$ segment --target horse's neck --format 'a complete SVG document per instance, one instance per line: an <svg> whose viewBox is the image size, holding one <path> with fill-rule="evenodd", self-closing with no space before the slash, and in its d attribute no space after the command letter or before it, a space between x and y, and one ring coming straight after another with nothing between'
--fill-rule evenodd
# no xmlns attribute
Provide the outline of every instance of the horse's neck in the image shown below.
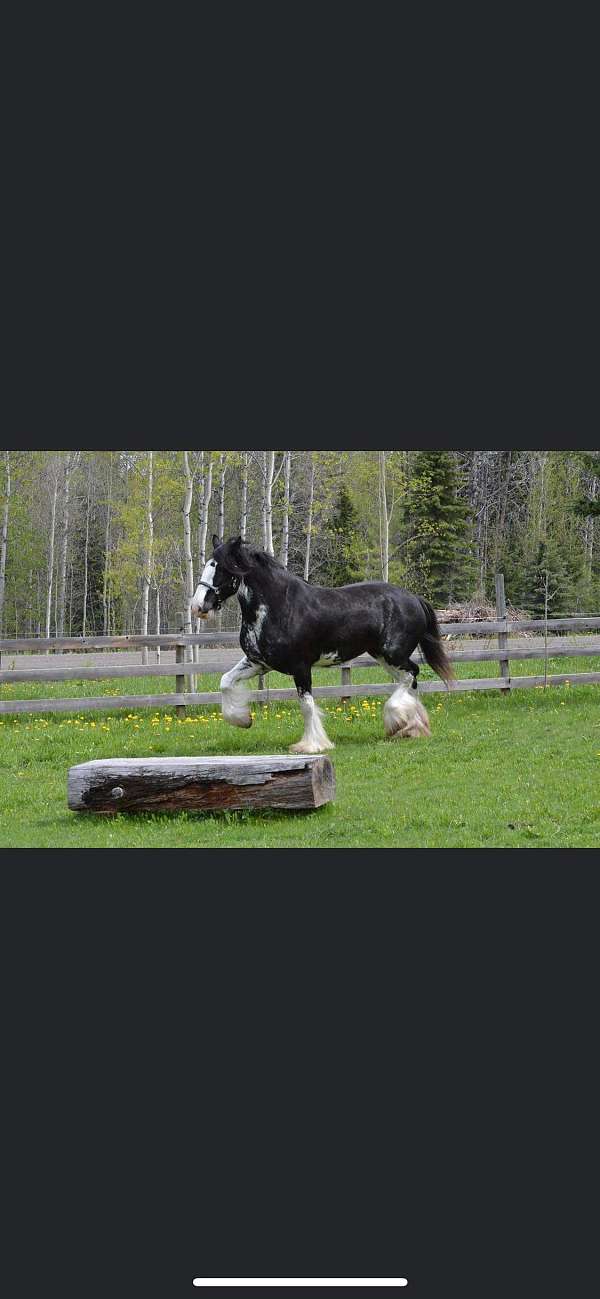
<svg viewBox="0 0 600 1299"><path fill-rule="evenodd" d="M282 569L254 569L242 582L238 594L238 599L241 607L242 617L252 619L258 607L263 604L268 608L271 616L275 618L285 599L287 589L293 581L293 576Z"/></svg>

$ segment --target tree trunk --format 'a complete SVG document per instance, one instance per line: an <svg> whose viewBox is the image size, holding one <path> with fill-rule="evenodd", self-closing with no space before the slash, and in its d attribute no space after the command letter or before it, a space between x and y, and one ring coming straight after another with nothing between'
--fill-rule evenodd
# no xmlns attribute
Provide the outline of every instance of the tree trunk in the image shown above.
<svg viewBox="0 0 600 1299"><path fill-rule="evenodd" d="M225 488L226 472L227 466L224 453L220 453L220 466L219 503L218 520L218 527L217 531L219 539L223 542L225 533Z"/></svg>
<svg viewBox="0 0 600 1299"><path fill-rule="evenodd" d="M156 593L156 619L155 630L157 635L160 635L161 629L161 615L160 592L160 586L157 584L155 589ZM161 652L160 645L157 645L156 650L156 663L160 665L161 657Z"/></svg>
<svg viewBox="0 0 600 1299"><path fill-rule="evenodd" d="M72 620L73 598L74 567L72 561L69 566L70 570L70 582L69 605L69 630L68 632L69 638L72 634Z"/></svg>
<svg viewBox="0 0 600 1299"><path fill-rule="evenodd" d="M183 522L184 556L186 587L186 606L185 627L191 634L191 603L194 593L194 585L193 564L191 544L191 531L190 518L193 496L193 476L190 468L188 451L183 451L183 458L185 481L185 491L183 507Z"/></svg>
<svg viewBox="0 0 600 1299"><path fill-rule="evenodd" d="M55 535L56 529L56 512L58 489L58 466L55 462L54 469L54 480L51 499L51 506L50 527L47 574L48 573L45 634L46 638L50 637L52 603L54 572Z"/></svg>
<svg viewBox="0 0 600 1299"><path fill-rule="evenodd" d="M6 477L5 488L5 495L0 542L0 635L2 634L5 591L5 582L8 544L8 530L11 488L10 452L5 450Z"/></svg>
<svg viewBox="0 0 600 1299"><path fill-rule="evenodd" d="M272 493L274 478L275 451L265 451L265 458L264 512L264 533L265 543L264 548L269 554L274 555L272 520Z"/></svg>
<svg viewBox="0 0 600 1299"><path fill-rule="evenodd" d="M111 536L112 490L112 471L113 465L112 452L110 452L107 509L105 535L105 546L103 580L103 636L110 635L110 604L109 571Z"/></svg>
<svg viewBox="0 0 600 1299"><path fill-rule="evenodd" d="M242 459L241 482L241 498L240 521L240 535L243 541L246 541L247 523L248 482L248 452L243 452Z"/></svg>
<svg viewBox="0 0 600 1299"><path fill-rule="evenodd" d="M584 541L585 551L585 563L587 576L591 580L593 569L594 535L594 527L595 521L594 516L589 516L586 520ZM590 495L591 502L596 502L597 492L597 480L595 476L591 480ZM1 623L1 612L0 614L0 625Z"/></svg>
<svg viewBox="0 0 600 1299"><path fill-rule="evenodd" d="M202 575L206 562L206 545L208 525L209 508L212 494L212 453L208 452L208 465L205 472L204 465L204 451L202 457L202 474L201 483L202 491L201 495L198 534L198 576Z"/></svg>
<svg viewBox="0 0 600 1299"><path fill-rule="evenodd" d="M205 468L205 454L202 450L201 457L200 503L199 515L197 556L198 562L198 577L202 576L206 562L206 546L210 503L212 494L212 452L208 452L208 464ZM194 648L194 660L199 661L200 652L198 644Z"/></svg>
<svg viewBox="0 0 600 1299"><path fill-rule="evenodd" d="M309 452L310 461L309 495L306 534L306 542L304 566L304 579L308 581L310 569L310 563L313 517L314 489L315 466L313 452Z"/></svg>
<svg viewBox="0 0 600 1299"><path fill-rule="evenodd" d="M148 629L149 593L152 580L153 558L153 538L154 534L153 511L153 453L151 450L148 454L148 484L147 507L147 534L144 561L144 569L142 593L141 618L141 635L148 635ZM142 653L142 664L147 665L149 661L148 647L144 645Z"/></svg>
<svg viewBox="0 0 600 1299"><path fill-rule="evenodd" d="M191 634L193 630L192 624L191 605L194 593L194 585L193 562L191 544L191 527L190 518L193 496L193 476L189 462L189 451L183 451L183 458L185 481L186 485L184 498L183 511L184 556L186 585L185 598L185 613L184 626L187 633ZM193 646L186 646L186 661L193 661ZM158 614L159 591L157 586L157 620Z"/></svg>
<svg viewBox="0 0 600 1299"><path fill-rule="evenodd" d="M379 514L380 536L380 553L382 580L387 583L389 579L389 524L386 483L386 452L379 450L378 455L379 485Z"/></svg>
<svg viewBox="0 0 600 1299"><path fill-rule="evenodd" d="M89 545L90 502L91 492L91 466L88 464L88 481L86 507L86 526L84 552L84 570L83 593L82 630L82 636L85 637L86 633L87 611L88 579Z"/></svg>
<svg viewBox="0 0 600 1299"><path fill-rule="evenodd" d="M262 490L261 512L262 526L262 540L263 550L267 551L267 451L262 451L262 473L263 477Z"/></svg>
<svg viewBox="0 0 600 1299"><path fill-rule="evenodd" d="M58 617L57 636L64 637L65 625L66 587L67 563L70 513L70 483L73 464L71 453L67 452L65 464L63 510L59 572L58 605Z"/></svg>
<svg viewBox="0 0 600 1299"><path fill-rule="evenodd" d="M290 495L291 461L291 451L284 451L284 497L281 550L280 560L287 569L288 566L289 542L289 517Z"/></svg>

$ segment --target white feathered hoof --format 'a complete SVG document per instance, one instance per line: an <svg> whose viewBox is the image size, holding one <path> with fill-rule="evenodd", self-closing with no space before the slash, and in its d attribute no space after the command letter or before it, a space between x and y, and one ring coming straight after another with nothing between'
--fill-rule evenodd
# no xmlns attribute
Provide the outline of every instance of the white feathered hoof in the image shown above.
<svg viewBox="0 0 600 1299"><path fill-rule="evenodd" d="M303 754L317 754L329 750L333 750L336 746L327 738L321 742L313 742L301 740L295 744L289 746L289 752Z"/></svg>
<svg viewBox="0 0 600 1299"><path fill-rule="evenodd" d="M253 720L249 708L244 699L240 699L236 692L222 691L222 713L224 720L230 724L240 728L247 729L251 727Z"/></svg>
<svg viewBox="0 0 600 1299"><path fill-rule="evenodd" d="M431 731L427 712L413 691L401 687L393 693L384 705L383 713L384 727L389 738L427 738L431 736Z"/></svg>

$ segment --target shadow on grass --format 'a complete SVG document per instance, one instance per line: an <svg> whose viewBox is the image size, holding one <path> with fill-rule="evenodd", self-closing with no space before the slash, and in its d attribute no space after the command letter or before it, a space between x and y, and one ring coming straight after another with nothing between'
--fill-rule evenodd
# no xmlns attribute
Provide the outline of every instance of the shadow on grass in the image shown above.
<svg viewBox="0 0 600 1299"><path fill-rule="evenodd" d="M165 824L181 822L201 822L214 821L220 824L248 824L254 822L285 822L291 819L304 819L311 816L322 816L333 810L333 802L317 808L291 808L237 809L185 810L161 813L148 811L130 812L122 814L82 812L72 812L71 815L91 825L102 826L109 824L120 826L130 823ZM55 826L55 821L38 821L38 825Z"/></svg>

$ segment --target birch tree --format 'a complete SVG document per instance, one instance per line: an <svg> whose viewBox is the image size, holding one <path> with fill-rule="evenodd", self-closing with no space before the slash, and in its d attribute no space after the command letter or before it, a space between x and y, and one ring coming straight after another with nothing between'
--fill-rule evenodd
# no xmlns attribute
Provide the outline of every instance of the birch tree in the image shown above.
<svg viewBox="0 0 600 1299"><path fill-rule="evenodd" d="M221 452L219 457L220 475L219 479L218 516L218 522L217 535L222 542L225 534L225 490L227 463L225 452Z"/></svg>
<svg viewBox="0 0 600 1299"><path fill-rule="evenodd" d="M141 615L141 635L148 635L149 594L152 583L153 548L154 532L153 509L153 454L151 450L148 454L148 483L146 520L147 524L142 592ZM148 646L143 646L142 663L147 665L149 660L148 653Z"/></svg>
<svg viewBox="0 0 600 1299"><path fill-rule="evenodd" d="M202 575L206 562L206 548L209 512L212 493L212 479L213 469L212 452L201 451L200 501L197 550L198 554L198 575ZM209 457L205 463L205 456Z"/></svg>
<svg viewBox="0 0 600 1299"><path fill-rule="evenodd" d="M85 637L86 633L88 594L88 571L90 519L92 476L91 458L88 464L87 485L86 508L86 519L84 553L84 569L83 588L82 611L82 636Z"/></svg>
<svg viewBox="0 0 600 1299"><path fill-rule="evenodd" d="M248 476L249 458L248 454L245 450L242 454L241 469L241 487L240 510L240 534L242 541L246 541L247 528L248 506Z"/></svg>
<svg viewBox="0 0 600 1299"><path fill-rule="evenodd" d="M387 452L380 450L378 454L379 516L381 572L383 581L388 583L389 571L389 530L390 516L388 512L386 480L386 464Z"/></svg>
<svg viewBox="0 0 600 1299"><path fill-rule="evenodd" d="M110 636L110 580L109 575L110 567L111 545L112 503L113 473L113 453L109 451L109 458L107 478L107 492L104 548L103 581L102 603L103 607L103 636Z"/></svg>
<svg viewBox="0 0 600 1299"><path fill-rule="evenodd" d="M0 635L2 634L5 591L5 584L8 543L8 531L11 489L11 475L10 452L5 449L5 473L4 502L2 518L2 527L0 541Z"/></svg>
<svg viewBox="0 0 600 1299"><path fill-rule="evenodd" d="M69 450L66 455L64 471L63 504L62 520L60 538L60 551L58 589L57 624L57 635L63 638L65 629L66 581L70 515L70 489L72 469L76 458Z"/></svg>
<svg viewBox="0 0 600 1299"><path fill-rule="evenodd" d="M186 605L185 624L187 631L192 632L191 611L191 603L194 593L194 583L193 564L191 544L191 525L190 518L193 496L193 475L189 461L189 451L183 451L183 462L185 482L185 489L183 507L183 525Z"/></svg>
<svg viewBox="0 0 600 1299"><path fill-rule="evenodd" d="M307 512L305 550L303 575L305 580L308 581L310 569L311 545L312 540L313 518L314 494L315 467L314 452L310 451L309 454L310 465L309 478L309 490Z"/></svg>
<svg viewBox="0 0 600 1299"><path fill-rule="evenodd" d="M50 498L50 526L48 542L47 589L45 637L50 638L54 570L57 501L59 469L58 462L55 458L51 464L50 475L51 479Z"/></svg>
<svg viewBox="0 0 600 1299"><path fill-rule="evenodd" d="M193 563L191 543L191 523L190 519L193 496L194 477L189 460L189 451L183 451L183 462L185 482L185 488L183 508L183 524L185 579L185 629L190 635L193 630L192 625L191 604L194 593L194 582ZM186 661L192 662L193 658L193 646L186 646ZM190 678L190 689L195 692L196 687L195 678ZM160 598L157 586L157 609L158 611ZM157 622L160 615L157 611Z"/></svg>
<svg viewBox="0 0 600 1299"><path fill-rule="evenodd" d="M289 519L290 497L291 461L291 451L285 451L283 464L284 474L284 489L283 510L282 533L280 560L287 569L288 564L289 544Z"/></svg>
<svg viewBox="0 0 600 1299"><path fill-rule="evenodd" d="M275 470L275 451L263 449L262 453L253 453L253 457L258 465L262 476L262 496L261 509L263 549L274 556L273 533L273 488L283 468L283 456L276 473Z"/></svg>

